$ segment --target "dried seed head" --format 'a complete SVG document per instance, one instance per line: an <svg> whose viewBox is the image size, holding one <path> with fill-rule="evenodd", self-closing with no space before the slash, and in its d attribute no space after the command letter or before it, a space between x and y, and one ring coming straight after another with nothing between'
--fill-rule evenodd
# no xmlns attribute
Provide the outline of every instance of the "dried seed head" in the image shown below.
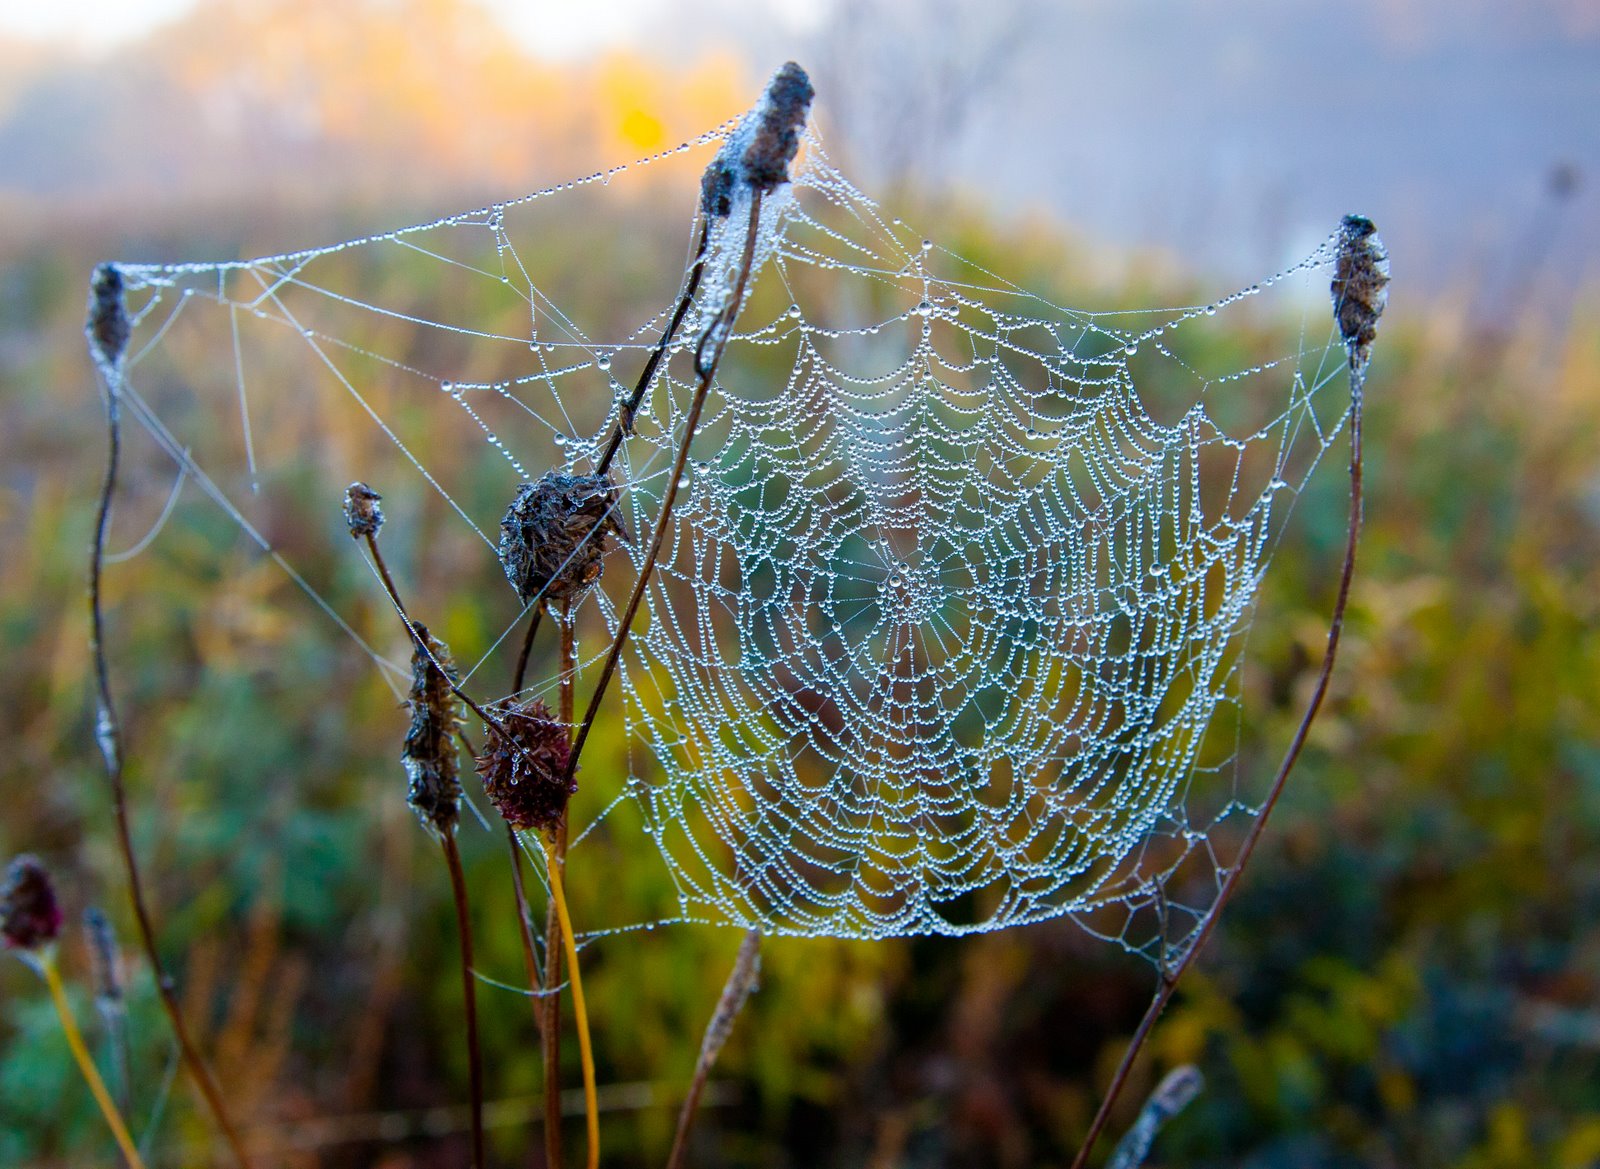
<svg viewBox="0 0 1600 1169"><path fill-rule="evenodd" d="M414 646L412 660L413 678L409 696L411 720L404 742L401 760L409 780L408 801L426 826L445 836L453 833L457 824L461 791L458 775L456 735L460 713L451 687L457 678L447 645L432 636L422 623L412 623L420 644Z"/></svg>
<svg viewBox="0 0 1600 1169"><path fill-rule="evenodd" d="M753 136L743 158L746 180L756 189L767 193L788 179L788 167L798 152L800 134L805 124L814 90L805 71L791 60L780 68L770 82L758 112L758 119Z"/></svg>
<svg viewBox="0 0 1600 1169"><path fill-rule="evenodd" d="M1371 220L1348 214L1342 221L1339 236L1339 247L1331 289L1336 320L1347 348L1351 365L1359 370L1368 362L1377 324L1387 304L1387 287L1390 281L1388 253Z"/></svg>
<svg viewBox="0 0 1600 1169"><path fill-rule="evenodd" d="M0 932L7 947L35 954L55 941L59 934L63 918L48 871L37 857L25 853L13 859L6 870L4 881L0 888Z"/></svg>
<svg viewBox="0 0 1600 1169"><path fill-rule="evenodd" d="M774 74L761 100L729 138L703 174L701 210L708 218L725 218L731 213L734 190L742 183L765 194L789 179L788 168L796 156L814 92L805 70L791 60Z"/></svg>
<svg viewBox="0 0 1600 1169"><path fill-rule="evenodd" d="M566 775L571 750L566 726L554 720L543 702L537 699L521 705L503 704L494 710L500 726L491 725L485 750L476 758L476 770L480 774L487 797L512 828L553 831L559 823L570 796L577 791L577 782Z"/></svg>
<svg viewBox="0 0 1600 1169"><path fill-rule="evenodd" d="M116 264L104 263L96 267L91 282L91 297L86 325L86 332L97 359L108 367L114 367L121 361L131 334L131 324L127 315L124 297L124 279Z"/></svg>
<svg viewBox="0 0 1600 1169"><path fill-rule="evenodd" d="M376 537L384 522L384 516L380 504L382 497L363 482L355 481L348 486L344 500L344 516L351 535L354 539L369 536Z"/></svg>
<svg viewBox="0 0 1600 1169"><path fill-rule="evenodd" d="M521 484L501 523L499 557L506 575L524 605L536 600L563 601L575 599L600 579L609 534L627 540L629 535L616 516L617 489L608 475L571 475L550 471L537 482Z"/></svg>

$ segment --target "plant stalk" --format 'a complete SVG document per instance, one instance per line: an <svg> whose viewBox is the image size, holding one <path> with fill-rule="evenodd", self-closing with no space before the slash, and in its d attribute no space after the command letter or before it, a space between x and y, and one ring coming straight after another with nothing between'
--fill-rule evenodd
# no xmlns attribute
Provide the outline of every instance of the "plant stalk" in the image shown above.
<svg viewBox="0 0 1600 1169"><path fill-rule="evenodd" d="M101 370L106 389L108 460L98 502L89 573L90 636L98 707L96 734L109 779L117 838L142 949L148 962L184 1066L196 1084L241 1169L249 1169L251 1164L212 1073L201 1057L184 1022L174 983L160 956L131 833L126 790L120 725L112 696L106 652L102 581L112 504L119 474L121 443L121 372L119 364L102 362Z"/></svg>
<svg viewBox="0 0 1600 1169"><path fill-rule="evenodd" d="M569 968L582 1067L587 1133L587 1169L598 1169L600 1151L597 1096L594 1065L584 996L573 929L565 897L554 841L541 835L541 841L544 846L553 903L558 914L560 930Z"/></svg>
<svg viewBox="0 0 1600 1169"><path fill-rule="evenodd" d="M667 485L651 544L628 603L621 616L616 634L570 752L567 777L570 781L626 642L632 622L638 611L664 542L680 481L705 400L726 346L726 337L739 310L751 272L763 198L760 190L754 190L743 254L736 281L728 304L723 311L731 319L714 323L702 342L720 332L721 336L706 360L696 359L700 374L694 397L685 422L685 429ZM726 332L720 328L723 322L729 326Z"/></svg>
<svg viewBox="0 0 1600 1169"><path fill-rule="evenodd" d="M469 1084L471 1111L471 1127L474 1169L485 1169L484 1147L482 1065L477 1023L476 992L472 939L466 886L458 849L453 835L441 833L439 837L450 876L460 943L466 1037L469 1059Z"/></svg>
<svg viewBox="0 0 1600 1169"><path fill-rule="evenodd" d="M1327 642L1315 688L1259 814L1243 842L1239 855L1220 886L1217 898L1176 965L1164 971L1155 994L1128 1045L1073 1164L1071 1169L1083 1169L1116 1101L1125 1086L1134 1063L1157 1020L1174 995L1179 981L1207 942L1239 882L1305 744L1309 731L1327 692L1335 662L1354 571L1363 507L1362 407L1365 370L1352 356L1349 367L1352 402L1350 410L1350 504L1346 545Z"/></svg>
<svg viewBox="0 0 1600 1169"><path fill-rule="evenodd" d="M45 979L64 1034L72 1054L108 1124L130 1169L144 1169L143 1161L119 1111L89 1055L66 998L53 956L47 954L37 964Z"/></svg>

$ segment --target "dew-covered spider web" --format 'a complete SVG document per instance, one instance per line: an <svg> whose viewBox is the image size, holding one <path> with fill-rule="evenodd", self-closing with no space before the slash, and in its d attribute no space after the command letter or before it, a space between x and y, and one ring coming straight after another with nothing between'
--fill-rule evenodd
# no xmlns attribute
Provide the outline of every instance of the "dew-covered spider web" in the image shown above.
<svg viewBox="0 0 1600 1169"><path fill-rule="evenodd" d="M592 933L672 920L735 924L773 933L862 937L985 931L1063 915L1152 957L1184 937L1214 901L1229 836L1255 816L1270 766L1241 767L1241 681L1262 579L1294 505L1348 418L1343 347L1328 306L1332 243L1268 280L1208 303L1086 311L1051 302L903 223L853 187L809 136L790 182L766 201L755 270L693 441L677 504L572 808L573 865L602 837L660 853L678 908L650 919L624 904ZM359 565L336 506L347 481L372 483L391 518L382 538L414 612L428 616L465 588L495 617L477 644L453 643L466 688L484 702L504 697L527 612L498 574L498 522L520 485L551 471L590 473L675 306L698 226L693 182L730 126L674 151L469 214L329 246L232 263L121 264L135 325L123 387L125 405L196 488L288 571L402 694L407 667L399 626L353 612L307 564L318 541ZM648 549L696 383L692 351L727 285L711 279L677 335L612 465L624 542L606 556L602 581L575 607L580 710ZM284 530L285 503L325 497L326 531ZM555 674L535 669L527 689L554 702Z"/></svg>

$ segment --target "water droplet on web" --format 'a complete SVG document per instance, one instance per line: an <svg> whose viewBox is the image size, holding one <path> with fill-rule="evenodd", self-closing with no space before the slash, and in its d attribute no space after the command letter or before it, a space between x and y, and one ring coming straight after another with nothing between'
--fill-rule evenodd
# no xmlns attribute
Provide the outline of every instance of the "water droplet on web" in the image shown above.
<svg viewBox="0 0 1600 1169"><path fill-rule="evenodd" d="M558 433L554 437L554 444L559 447L564 447L568 441L567 436Z"/></svg>
<svg viewBox="0 0 1600 1169"><path fill-rule="evenodd" d="M680 476L676 483L679 490L687 489L691 484L692 480L688 473Z"/></svg>
<svg viewBox="0 0 1600 1169"><path fill-rule="evenodd" d="M925 253L930 252L933 247L933 241L930 239L924 239L921 243L921 250Z"/></svg>
<svg viewBox="0 0 1600 1169"><path fill-rule="evenodd" d="M1215 316L1217 311L1217 306L1213 304L1206 307L1205 312L1206 316Z"/></svg>
<svg viewBox="0 0 1600 1169"><path fill-rule="evenodd" d="M798 304L791 304L788 310L788 316L797 319L802 315L802 310Z"/></svg>
<svg viewBox="0 0 1600 1169"><path fill-rule="evenodd" d="M603 371L609 370L611 366L611 355L602 352L596 359L595 363L598 368Z"/></svg>
<svg viewBox="0 0 1600 1169"><path fill-rule="evenodd" d="M446 380L440 383L440 388L442 392L453 395L456 391L456 387L453 381Z"/></svg>

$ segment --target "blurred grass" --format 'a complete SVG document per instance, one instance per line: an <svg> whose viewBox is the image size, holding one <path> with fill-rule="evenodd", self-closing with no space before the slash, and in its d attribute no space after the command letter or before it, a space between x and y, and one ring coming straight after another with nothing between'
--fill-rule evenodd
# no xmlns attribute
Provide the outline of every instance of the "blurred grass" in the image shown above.
<svg viewBox="0 0 1600 1169"><path fill-rule="evenodd" d="M1157 1144L1158 1164L1194 1166L1588 1166L1600 1160L1600 698L1600 570L1600 331L1589 314L1564 330L1514 319L1486 334L1459 305L1404 306L1403 259L1395 313L1381 334L1369 391L1367 524L1336 687L1253 872L1125 1098L1119 1128L1169 1065L1198 1062L1209 1086ZM404 718L366 660L192 490L150 551L112 570L112 663L125 721L137 823L166 951L180 972L186 1004L250 1130L283 1146L312 1118L425 1109L466 1098L447 886L407 808L396 755ZM958 941L770 941L763 981L716 1073L734 1094L699 1123L700 1165L1064 1165L1150 989L1152 972L1063 921ZM61 873L69 905L101 904L130 936L92 735L82 580L104 438L80 331L86 274L106 254L172 252L161 231L130 239L126 225L80 224L10 243L0 271L0 414L10 446L0 489L0 703L8 713L0 851L38 851ZM659 1103L606 1117L608 1165L659 1164L706 1020L740 939L735 932L679 927L608 938L585 952L602 1083L656 1082ZM1336 447L1277 553L1253 639L1245 759L1268 767L1296 721L1325 630L1346 503ZM10 962L0 973L0 1164L79 1165L110 1153L29 972ZM394 653L397 632L312 472L324 446L368 443L290 396L261 434L277 445L271 538L378 646ZM508 619L505 585L433 500L394 498L387 533L416 603L449 642L480 647ZM1064 282L1078 253L1047 224L1007 231L948 207L919 220L972 261L1065 303L1180 303L1191 291L1136 270L1113 289ZM572 275L552 291L593 320L629 322L638 305L605 303L594 290L622 271L637 303L676 261L680 216L642 244L588 223L553 232L541 263ZM586 845L570 891L577 921L669 916L677 905L654 848L609 832ZM463 832L484 972L515 983L522 967L499 836ZM490 1098L531 1097L541 1086L528 1003L510 991L483 990ZM273 1152L267 1164L423 1166L461 1163L460 1132ZM398 263L369 277L383 302L436 319L472 317L475 307L428 283L433 270ZM135 995L136 1131L147 1116L168 1055L148 984ZM158 1133L164 1161L201 1163L209 1129L180 1084ZM129 541L164 500L171 471L147 448L130 466ZM1238 367L1281 341L1268 330L1218 338L1217 362ZM585 769L626 772L620 720L609 714ZM539 1142L531 1120L492 1132L497 1159L524 1162ZM494 511L497 487L483 467L450 469L468 501ZM86 956L69 936L63 964L81 982ZM226 251L227 240L185 240L181 254Z"/></svg>

